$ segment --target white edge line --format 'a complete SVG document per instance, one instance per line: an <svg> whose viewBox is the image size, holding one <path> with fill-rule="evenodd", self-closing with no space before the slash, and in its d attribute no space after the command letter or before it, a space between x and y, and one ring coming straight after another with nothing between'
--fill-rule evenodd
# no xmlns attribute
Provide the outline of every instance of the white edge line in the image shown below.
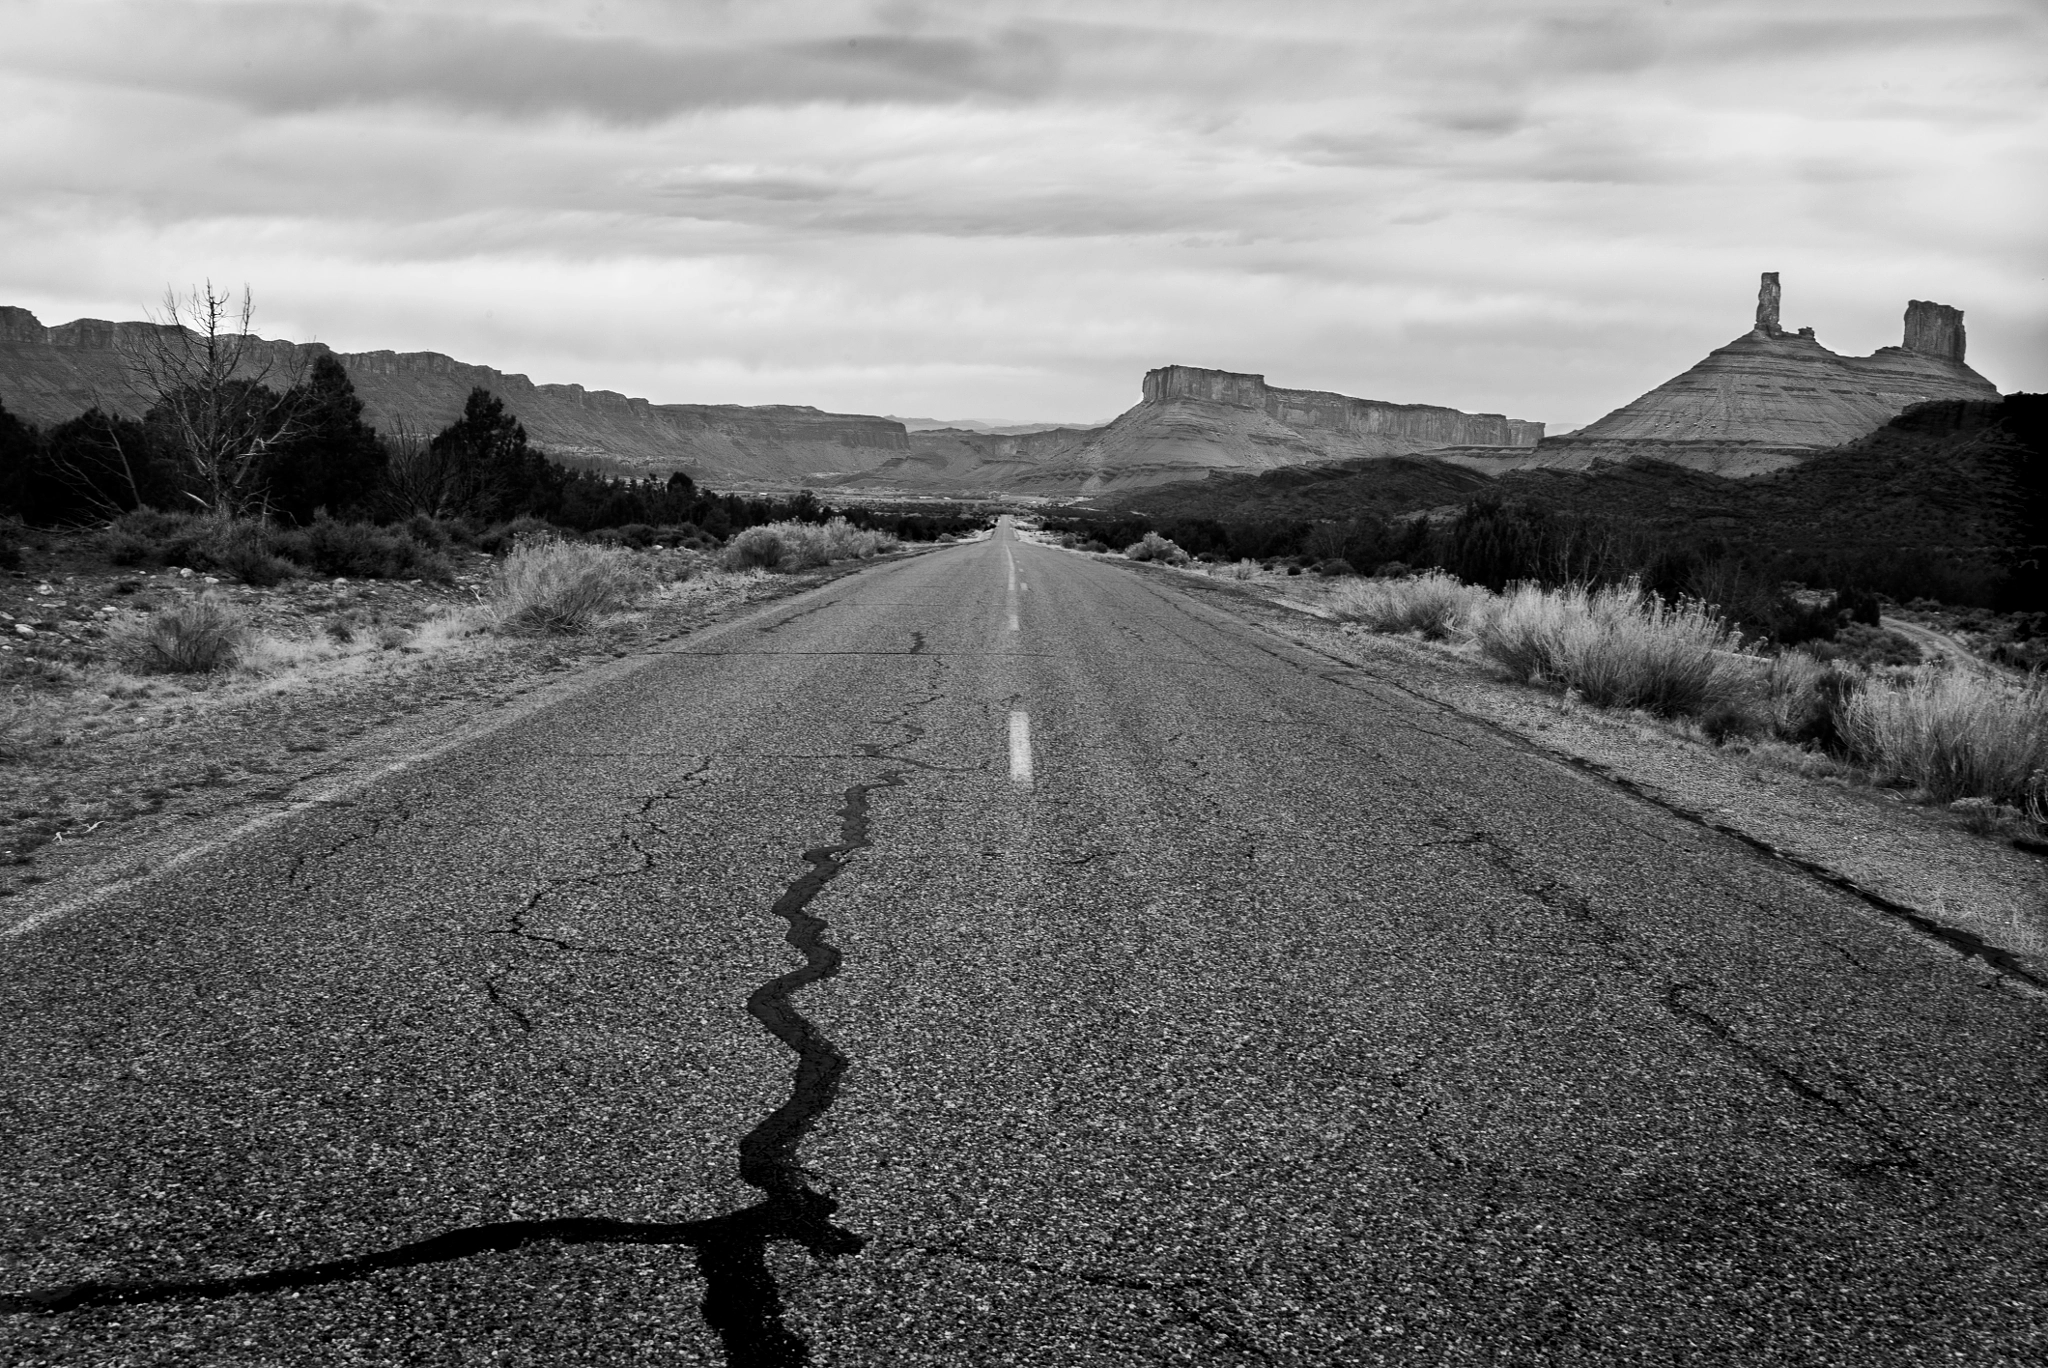
<svg viewBox="0 0 2048 1368"><path fill-rule="evenodd" d="M337 782L330 787L250 819L222 834L185 847L134 872L99 884L68 899L30 913L0 929L0 942L15 939L41 926L92 907L311 810L335 804L378 783L519 724L538 713L647 667L668 655L685 653L654 650L573 672L567 676L543 682L523 698L515 695L499 699L510 706L499 716L486 717L422 751ZM858 571L789 597L772 599L723 622L699 630L680 633L673 639L692 638L699 644L733 634L763 618L807 600L858 576Z"/></svg>
<svg viewBox="0 0 2048 1368"><path fill-rule="evenodd" d="M221 835L181 849L146 868L95 887L68 900L30 914L0 931L0 939L14 939L51 921L66 917L166 874L306 812L336 804L362 790L490 734L458 736L363 775L359 775L251 819Z"/></svg>

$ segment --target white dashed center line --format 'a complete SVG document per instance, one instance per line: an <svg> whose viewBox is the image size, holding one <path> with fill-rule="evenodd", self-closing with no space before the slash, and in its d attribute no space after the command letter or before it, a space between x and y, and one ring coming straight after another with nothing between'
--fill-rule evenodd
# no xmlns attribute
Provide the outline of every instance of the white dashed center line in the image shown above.
<svg viewBox="0 0 2048 1368"><path fill-rule="evenodd" d="M1009 716L1009 743L1011 778L1018 787L1031 788L1033 781L1033 767L1029 716L1022 709L1013 709Z"/></svg>
<svg viewBox="0 0 2048 1368"><path fill-rule="evenodd" d="M1006 546L1005 551L1008 578L1006 594L1007 618L1006 630L1013 632L1019 631L1018 599L1019 581L1012 552Z"/></svg>

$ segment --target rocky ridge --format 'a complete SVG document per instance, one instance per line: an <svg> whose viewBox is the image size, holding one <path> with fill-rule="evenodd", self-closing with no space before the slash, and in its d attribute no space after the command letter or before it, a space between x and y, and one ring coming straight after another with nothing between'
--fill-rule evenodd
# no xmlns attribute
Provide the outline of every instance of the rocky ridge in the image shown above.
<svg viewBox="0 0 2048 1368"><path fill-rule="evenodd" d="M1226 474L1252 473L1351 458L1382 458L1462 445L1478 450L1535 450L1543 424L1428 405L1398 404L1331 393L1270 387L1262 376L1170 364L1146 373L1140 402L1104 427L1007 434L948 429L910 433L910 452L838 484L878 489L1002 490L1048 496L1087 496Z"/></svg>
<svg viewBox="0 0 2048 1368"><path fill-rule="evenodd" d="M458 361L439 352L335 352L364 401L366 419L383 431L433 432L459 416L469 390L480 386L502 397L536 442L561 457L657 476L679 469L722 487L803 483L869 469L909 449L903 424L875 416L827 413L811 407L665 404L573 384L535 384L527 376ZM26 310L0 305L0 402L18 416L45 427L66 420L95 405L123 414L138 415L149 401L136 385L131 356L157 324L84 319L48 328ZM328 346L259 339L250 349L250 367L274 384L288 383Z"/></svg>

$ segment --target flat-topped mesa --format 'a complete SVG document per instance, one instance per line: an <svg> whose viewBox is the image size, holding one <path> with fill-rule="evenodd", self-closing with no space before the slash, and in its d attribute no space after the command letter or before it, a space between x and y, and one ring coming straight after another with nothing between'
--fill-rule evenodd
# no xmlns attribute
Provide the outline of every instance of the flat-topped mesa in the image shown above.
<svg viewBox="0 0 2048 1368"><path fill-rule="evenodd" d="M1912 300L1906 311L1903 345L1884 347L1865 357L1839 355L1819 344L1810 327L1787 333L1780 324L1781 289L1777 272L1762 274L1753 330L1712 352L1693 367L1579 431L1552 442L1746 444L1787 448L1778 463L1797 463L1796 449L1832 447L1865 436L1916 402L1947 399L1996 400L1997 388L1965 364L1963 311L1941 304Z"/></svg>
<svg viewBox="0 0 2048 1368"><path fill-rule="evenodd" d="M1960 364L1965 361L1966 339L1962 310L1930 301L1912 300L1908 304L1904 319L1903 347L1907 350L1943 358Z"/></svg>
<svg viewBox="0 0 2048 1368"><path fill-rule="evenodd" d="M1473 414L1446 407L1362 399L1331 392L1292 390L1268 386L1263 376L1169 364L1146 373L1142 392L1147 403L1163 404L1181 400L1259 410L1274 421L1296 430L1347 433L1409 451L1451 446L1535 447L1543 435L1543 423L1491 414Z"/></svg>

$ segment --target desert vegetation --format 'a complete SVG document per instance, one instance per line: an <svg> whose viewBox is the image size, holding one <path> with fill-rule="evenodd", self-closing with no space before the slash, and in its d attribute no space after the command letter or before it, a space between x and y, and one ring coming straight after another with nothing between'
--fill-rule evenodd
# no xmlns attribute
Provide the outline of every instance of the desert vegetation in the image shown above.
<svg viewBox="0 0 2048 1368"><path fill-rule="evenodd" d="M1517 584L1500 593L1433 570L1419 575L1336 581L1319 600L1340 621L1374 633L1411 633L1464 650L1518 681L1554 687L1599 707L1636 710L1690 725L1715 742L1791 746L1852 766L1871 782L1893 785L1929 802L1964 805L1981 826L2048 825L2048 681L2040 674L1944 662L1901 666L1822 659L1805 646L1789 647L1744 635L1723 609L1700 598L1662 598L1636 582L1605 586Z"/></svg>
<svg viewBox="0 0 2048 1368"><path fill-rule="evenodd" d="M607 614L623 608L652 586L648 575L632 552L617 546L571 542L550 535L520 541L493 569L488 600L496 622L506 630L557 634L585 631Z"/></svg>
<svg viewBox="0 0 2048 1368"><path fill-rule="evenodd" d="M185 366L176 355L152 360L169 377L157 405L137 417L94 410L45 432L0 413L0 764L23 793L40 784L45 798L0 818L0 872L32 841L60 837L59 810L87 826L107 815L86 798L127 785L111 756L145 729L167 735L198 714L319 716L331 706L382 716L377 697L435 691L448 678L505 678L671 631L725 607L779 592L767 577L974 531L988 519L931 507L833 509L808 492L770 498L711 493L680 472L662 480L635 480L573 467L537 448L496 397L476 390L457 420L433 435L373 432L341 366L323 356L300 378L244 376L226 361ZM299 740L255 733L226 742L254 774ZM753 556L765 538L776 554Z"/></svg>
<svg viewBox="0 0 2048 1368"><path fill-rule="evenodd" d="M1154 561L1174 565L1185 565L1190 558L1187 552L1175 542L1153 531L1147 531L1143 536L1126 547L1123 553L1126 558L1135 561Z"/></svg>
<svg viewBox="0 0 2048 1368"><path fill-rule="evenodd" d="M1878 614L1882 600L1984 618L1976 627L2010 662L2032 664L2048 660L2048 602L2034 604L2034 581L1965 556L1910 543L1909 529L1874 535L1857 550L1821 550L1658 528L1648 520L1558 507L1488 491L1468 498L1453 511L1390 516L1365 508L1342 518L1073 516L1047 518L1044 527L1068 546L1131 546L1152 535L1176 545L1205 566L1257 563L1270 573L1327 579L1398 578L1411 572L1439 571L1459 582L1500 592L1515 584L1610 586L1637 584L1663 600L1700 599L1714 604L1747 637L1861 663L1911 664L1912 649L1883 636Z"/></svg>
<svg viewBox="0 0 2048 1368"><path fill-rule="evenodd" d="M151 401L139 415L93 408L45 431L0 410L0 571L20 569L22 540L29 529L104 529L104 550L115 565L183 567L264 588L303 575L446 581L451 545L502 554L522 538L571 535L644 550L657 545L710 551L746 528L830 524L826 539L784 530L780 539L802 549L783 568L818 564L817 547L829 547L828 559L871 554L862 535L927 542L984 526L988 519L947 511L828 507L809 491L774 498L712 493L679 471L659 480L620 476L556 457L535 444L498 396L473 389L460 416L436 433L373 430L346 370L332 354L317 354L301 375L273 375L254 365L249 297L236 301L210 287L166 296L162 324L132 359L136 389Z"/></svg>
<svg viewBox="0 0 2048 1368"><path fill-rule="evenodd" d="M734 536L721 552L720 564L728 570L758 569L791 572L822 566L838 560L870 558L897 549L899 538L886 531L855 526L842 516L820 523L786 520L751 527Z"/></svg>
<svg viewBox="0 0 2048 1368"><path fill-rule="evenodd" d="M212 594L203 594L168 605L146 616L119 623L112 638L114 660L138 673L204 674L231 668L240 663L250 644L251 632L247 619L239 610Z"/></svg>

